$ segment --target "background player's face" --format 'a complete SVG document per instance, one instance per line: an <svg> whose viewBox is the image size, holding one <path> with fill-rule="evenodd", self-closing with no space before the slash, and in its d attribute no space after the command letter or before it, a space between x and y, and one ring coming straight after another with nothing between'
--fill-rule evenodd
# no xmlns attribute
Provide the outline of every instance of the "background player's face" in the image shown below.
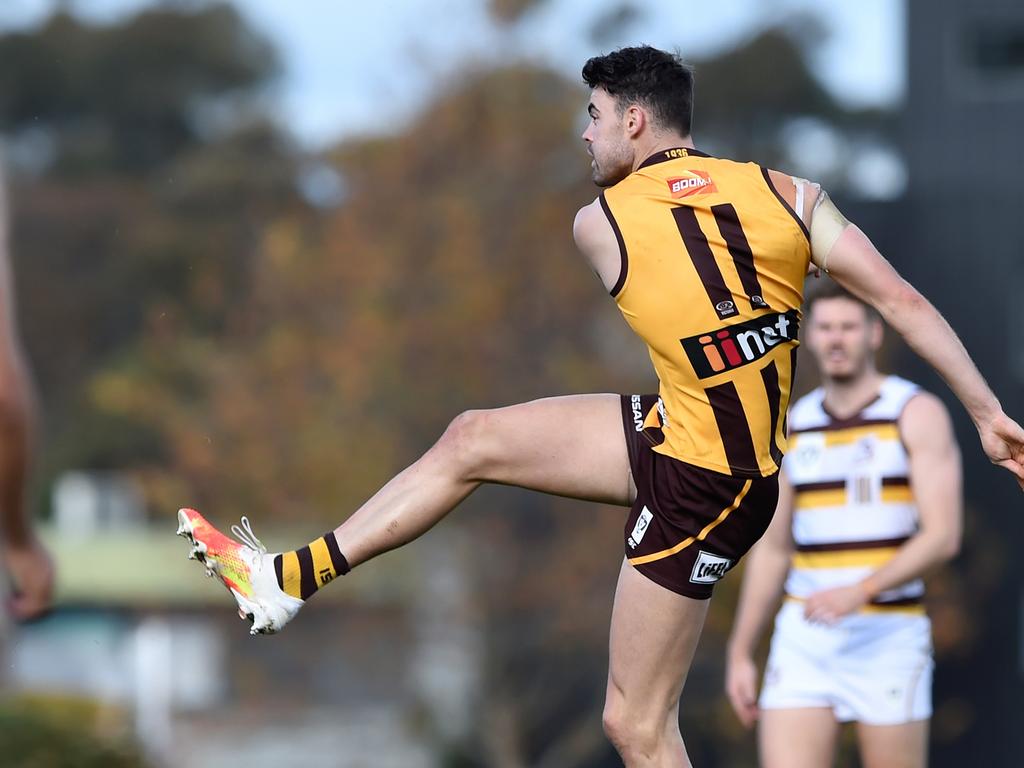
<svg viewBox="0 0 1024 768"><path fill-rule="evenodd" d="M587 151L592 157L592 177L595 184L600 187L611 186L626 177L632 170L633 155L626 129L624 116L619 113L615 99L599 86L592 91L588 111L590 115L590 121L582 136L587 145Z"/></svg>
<svg viewBox="0 0 1024 768"><path fill-rule="evenodd" d="M874 369L874 356L882 341L882 325L860 302L843 297L815 300L811 310L807 341L808 346L815 357L822 376L840 382L851 381Z"/></svg>

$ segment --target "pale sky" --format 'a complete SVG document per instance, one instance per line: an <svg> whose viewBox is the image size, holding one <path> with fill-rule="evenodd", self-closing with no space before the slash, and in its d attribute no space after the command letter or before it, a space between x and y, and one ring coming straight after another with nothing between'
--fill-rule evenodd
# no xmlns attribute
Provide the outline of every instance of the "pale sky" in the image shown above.
<svg viewBox="0 0 1024 768"><path fill-rule="evenodd" d="M621 0L550 0L513 28L499 28L488 18L485 0L293 0L231 0L281 51L285 71L276 93L281 105L277 115L307 147L317 148L343 137L399 125L422 105L435 87L455 75L467 61L497 62L518 58L545 62L575 80L585 58L620 45L642 42L665 48L678 48L684 56L700 57L737 42L770 24L783 23L795 13L813 12L820 16L828 32L815 53L814 64L824 84L848 106L891 105L901 100L905 85L904 0L868 0L822 3L811 0L716 0L712 3L683 0L645 0L633 3L643 14L598 49L588 39L589 28L605 13L622 5ZM59 4L57 0L4 0L0 5L0 29L24 28L40 22ZM76 13L89 19L112 20L154 3L150 0L64 0ZM202 0L177 0L170 5L198 5Z"/></svg>

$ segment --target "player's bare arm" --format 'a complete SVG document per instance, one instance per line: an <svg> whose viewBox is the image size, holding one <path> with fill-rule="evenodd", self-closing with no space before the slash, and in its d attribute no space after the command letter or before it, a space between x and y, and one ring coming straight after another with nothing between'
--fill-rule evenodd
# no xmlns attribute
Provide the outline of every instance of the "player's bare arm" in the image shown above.
<svg viewBox="0 0 1024 768"><path fill-rule="evenodd" d="M846 220L823 192L818 198L810 227L813 263L830 274L842 286L877 309L885 321L901 335L912 349L941 375L962 403L977 427L984 450L992 462L1012 472L1024 490L1024 429L1006 414L954 331L938 311L892 267L860 229Z"/></svg>
<svg viewBox="0 0 1024 768"><path fill-rule="evenodd" d="M911 486L919 517L918 530L885 565L857 584L822 591L809 596L805 603L805 615L809 620L832 623L860 608L882 592L924 575L938 565L955 556L959 549L962 527L961 474L960 457L948 412L939 399L929 393L920 393L906 405L899 423L901 436L909 457Z"/></svg>
<svg viewBox="0 0 1024 768"><path fill-rule="evenodd" d="M12 284L7 246L8 241L6 203L0 179L0 545L3 549L2 561L12 580L13 592L10 607L16 618L27 619L39 615L49 608L53 586L53 567L48 554L37 538L25 505L25 488L29 469L33 429L31 388L16 329Z"/></svg>
<svg viewBox="0 0 1024 768"><path fill-rule="evenodd" d="M746 559L743 583L733 629L728 642L726 661L726 692L733 710L745 727L752 727L757 718L758 670L753 657L757 645L765 626L777 607L789 569L794 548L791 532L794 496L791 484L780 473L779 484L779 502L774 516L764 536L754 545Z"/></svg>
<svg viewBox="0 0 1024 768"><path fill-rule="evenodd" d="M586 257L608 291L612 290L619 277L622 264L618 243L611 225L601 206L601 199L595 199L592 203L580 209L574 221L573 230L574 239L579 250Z"/></svg>

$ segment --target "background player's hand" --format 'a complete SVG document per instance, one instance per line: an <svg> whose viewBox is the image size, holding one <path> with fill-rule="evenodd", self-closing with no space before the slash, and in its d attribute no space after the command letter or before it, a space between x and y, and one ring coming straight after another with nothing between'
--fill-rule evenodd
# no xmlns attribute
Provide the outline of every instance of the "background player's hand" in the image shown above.
<svg viewBox="0 0 1024 768"><path fill-rule="evenodd" d="M752 658L748 656L730 655L727 660L726 673L726 690L729 701L738 718L745 728L749 728L753 726L759 714L757 703L757 686L758 672L757 667Z"/></svg>
<svg viewBox="0 0 1024 768"><path fill-rule="evenodd" d="M1022 489L1024 489L1024 431L1019 424L1000 411L998 415L989 421L978 425L979 433L984 450L992 462L1003 467L1013 473Z"/></svg>
<svg viewBox="0 0 1024 768"><path fill-rule="evenodd" d="M34 537L22 544L3 544L3 564L7 569L11 581L12 595L9 602L10 611L17 620L29 620L38 617L50 609L52 599L54 580L54 567L49 554L40 542Z"/></svg>
<svg viewBox="0 0 1024 768"><path fill-rule="evenodd" d="M811 594L806 600L804 606L804 615L807 620L815 623L834 624L843 617L857 610L868 602L868 598L862 586L858 584L824 590Z"/></svg>

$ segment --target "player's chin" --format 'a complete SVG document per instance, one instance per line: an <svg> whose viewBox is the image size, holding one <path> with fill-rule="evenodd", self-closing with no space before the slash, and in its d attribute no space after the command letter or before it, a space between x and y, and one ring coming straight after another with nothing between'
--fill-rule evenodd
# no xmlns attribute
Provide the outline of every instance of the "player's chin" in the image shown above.
<svg viewBox="0 0 1024 768"><path fill-rule="evenodd" d="M846 382L856 378L857 372L857 366L853 365L848 362L833 362L824 364L822 368L825 375L834 381L841 382Z"/></svg>
<svg viewBox="0 0 1024 768"><path fill-rule="evenodd" d="M614 176L610 174L603 173L595 167L592 173L592 179L595 185L601 188L607 188L613 186L624 177L622 176Z"/></svg>

